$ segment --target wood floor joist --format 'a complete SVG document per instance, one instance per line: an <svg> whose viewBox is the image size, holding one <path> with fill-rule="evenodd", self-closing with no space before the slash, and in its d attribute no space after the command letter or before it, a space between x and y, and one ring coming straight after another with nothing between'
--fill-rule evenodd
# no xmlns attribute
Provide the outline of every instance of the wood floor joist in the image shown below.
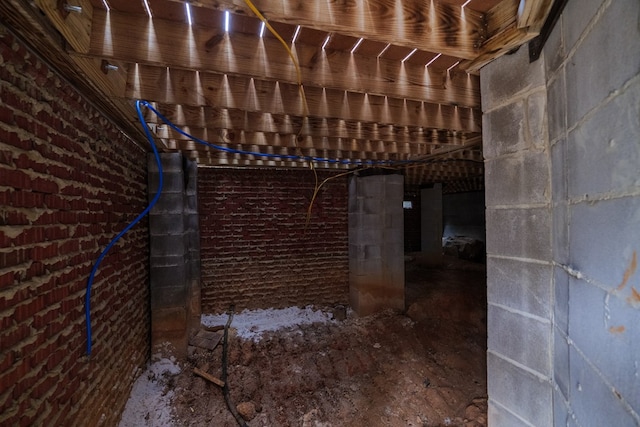
<svg viewBox="0 0 640 427"><path fill-rule="evenodd" d="M96 10L93 15L92 37L88 54L100 59L137 63L164 68L168 67L203 72L213 71L224 74L255 78L292 84L299 83L296 68L279 41L273 38L261 38L256 34L252 36L240 33L225 33L224 29L213 26L201 27L179 22L148 18L141 16ZM302 82L305 87L313 86L442 104L480 108L479 77L462 73L447 73L446 70L338 51L326 51L317 46L295 44L293 51L300 65ZM153 40L153 43L141 43L140 40Z"/></svg>
<svg viewBox="0 0 640 427"><path fill-rule="evenodd" d="M191 71L161 68L137 64L129 68L129 75L125 97L129 99L145 99L170 104L179 104L193 106L205 106L298 116L328 117L341 119L407 126L411 125L472 132L480 132L480 113L468 108L426 103L402 99L310 87L304 89L304 99L297 85L251 79L214 73L202 73Z"/></svg>
<svg viewBox="0 0 640 427"><path fill-rule="evenodd" d="M324 31L373 40L411 48L418 46L425 50L467 59L475 59L485 31L482 14L437 1L407 0L400 2L391 0L325 1L285 0L254 0L255 7L269 20L293 24ZM189 2L193 6L244 14L253 16L253 12L243 0L174 0L183 3Z"/></svg>
<svg viewBox="0 0 640 427"><path fill-rule="evenodd" d="M227 109L215 107L197 107L169 104L154 103L154 107L170 121L195 137L205 140L221 139L227 142L232 142L240 132L251 133L269 133L283 136L294 135L300 139L309 136L315 138L332 137L362 140L378 140L388 142L436 144L462 144L470 138L478 136L479 132L452 131L434 127L430 128L415 126L383 125L376 122L354 121L322 117L305 117L259 112L249 112L238 109ZM145 122L160 126L159 136L183 139L177 132L164 125L158 116L149 110L145 110Z"/></svg>
<svg viewBox="0 0 640 427"><path fill-rule="evenodd" d="M346 1L252 0L259 11L279 30L299 67L300 73L283 45L272 35L260 33L261 22L244 0L147 0L148 10L141 1L107 0L109 7L101 0L34 0L7 0L0 3L3 18L46 59L54 65L141 145L148 145L135 110L135 100L145 99L190 136L178 134L145 108L144 117L162 150L181 150L204 166L309 167L307 162L261 158L243 154L223 153L196 143L192 137L244 151L372 161L422 159L426 164L403 167L408 185L454 181L449 190L482 186L482 136L479 68L536 36L554 0L475 0L467 6L456 0L362 0ZM231 13L232 28L225 29L223 21L226 11ZM328 163L316 167L342 169L352 166Z"/></svg>

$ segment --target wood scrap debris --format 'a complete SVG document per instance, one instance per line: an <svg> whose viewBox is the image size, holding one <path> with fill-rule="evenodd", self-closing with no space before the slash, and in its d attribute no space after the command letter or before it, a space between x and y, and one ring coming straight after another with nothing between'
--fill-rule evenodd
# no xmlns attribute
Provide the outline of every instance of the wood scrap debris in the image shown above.
<svg viewBox="0 0 640 427"><path fill-rule="evenodd" d="M202 348L209 350L212 350L218 345L222 338L222 334L216 332L204 330L200 330L197 334L190 339L189 343L190 345Z"/></svg>
<svg viewBox="0 0 640 427"><path fill-rule="evenodd" d="M224 387L225 383L223 381L216 377L208 373L204 370L198 369L199 368L194 368L193 370L194 374L195 374L216 385L220 387Z"/></svg>

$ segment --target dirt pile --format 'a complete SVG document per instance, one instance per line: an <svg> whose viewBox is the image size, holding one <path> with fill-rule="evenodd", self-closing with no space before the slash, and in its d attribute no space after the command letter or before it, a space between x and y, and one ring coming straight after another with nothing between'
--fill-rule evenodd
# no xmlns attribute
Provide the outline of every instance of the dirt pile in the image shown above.
<svg viewBox="0 0 640 427"><path fill-rule="evenodd" d="M249 414L248 426L429 426L452 425L479 426L486 425L484 346L482 334L454 322L415 322L404 315L389 312L363 319L349 318L344 321L303 325L265 333L259 341L241 338L231 332L229 347L228 383L233 401ZM192 374L192 369L209 363L211 374L220 376L222 352L219 347L211 351L198 349L188 358L186 366L169 386L175 397L174 402L176 424L182 426L198 426L202 425L233 426L238 425L225 406L220 388Z"/></svg>
<svg viewBox="0 0 640 427"><path fill-rule="evenodd" d="M447 257L442 268L432 269L415 261L407 263L406 280L406 314L387 312L359 319L343 307L320 310L291 308L282 310L258 310L236 315L230 329L228 360L228 384L232 401L249 426L355 427L402 426L450 426L481 427L487 424L486 378L486 285L484 265ZM181 369L156 375L157 361L139 379L150 381L139 418L120 426L203 426L230 427L238 425L225 404L221 388L210 380L194 374L194 368L200 369L215 380L221 377L222 345L211 350L193 346L188 359L179 362ZM228 316L203 316L203 326L225 325ZM156 394L157 405L150 405L152 392Z"/></svg>

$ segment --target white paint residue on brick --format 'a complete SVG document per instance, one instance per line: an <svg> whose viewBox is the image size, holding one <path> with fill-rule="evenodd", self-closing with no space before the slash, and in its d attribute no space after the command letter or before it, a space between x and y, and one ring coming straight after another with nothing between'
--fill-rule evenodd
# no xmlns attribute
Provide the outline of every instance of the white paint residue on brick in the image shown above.
<svg viewBox="0 0 640 427"><path fill-rule="evenodd" d="M247 310L234 314L231 327L236 329L238 336L245 339L250 339L257 342L261 340L263 332L274 331L289 327L306 324L331 322L332 314L321 310L315 310L310 306L303 308L293 307L282 309L269 309ZM227 314L221 315L202 315L201 320L202 324L209 327L221 325L225 325L228 318Z"/></svg>
<svg viewBox="0 0 640 427"><path fill-rule="evenodd" d="M174 391L165 391L168 377L178 374L182 370L175 362L175 358L168 359L154 356L144 372L138 377L134 385L120 421L119 427L157 426L170 427L174 426L172 401L174 396Z"/></svg>

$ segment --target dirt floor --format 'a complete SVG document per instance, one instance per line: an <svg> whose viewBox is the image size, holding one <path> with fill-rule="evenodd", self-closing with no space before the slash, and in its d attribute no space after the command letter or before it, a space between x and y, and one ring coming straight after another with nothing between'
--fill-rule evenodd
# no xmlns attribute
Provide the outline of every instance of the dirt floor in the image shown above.
<svg viewBox="0 0 640 427"><path fill-rule="evenodd" d="M406 285L407 313L387 312L364 318L349 315L343 320L299 326L264 333L259 341L241 338L231 329L229 344L228 383L231 399L249 419L247 426L314 426L486 426L486 283L484 266L447 258L444 268L428 269L415 260L407 262ZM174 426L238 426L225 404L221 388L193 374L193 367L202 368L216 377L221 377L222 344L212 351L196 348L182 365L182 372L175 376L166 376L165 393L173 394Z"/></svg>

